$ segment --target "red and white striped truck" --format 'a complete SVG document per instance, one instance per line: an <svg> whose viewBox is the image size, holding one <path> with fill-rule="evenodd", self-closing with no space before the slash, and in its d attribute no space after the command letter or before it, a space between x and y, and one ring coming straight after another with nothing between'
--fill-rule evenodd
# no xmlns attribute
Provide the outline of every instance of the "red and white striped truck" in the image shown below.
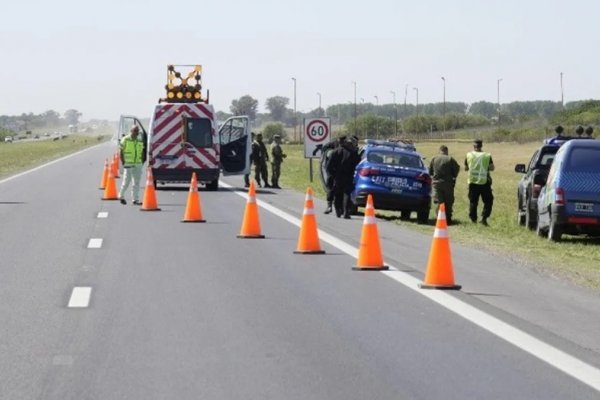
<svg viewBox="0 0 600 400"><path fill-rule="evenodd" d="M208 97L202 98L200 81L201 75L201 66L197 65L186 77L175 70L175 66L168 66L167 89L167 97L158 101L150 120L149 129L147 133L138 118L128 115L121 116L118 133L119 140L134 125L138 125L147 144L146 148L148 165L152 168L155 186L159 183L188 183L194 171L199 181L204 184L208 190L217 190L220 175L240 175L249 173L250 169L249 159L251 150L251 139L249 121L247 116L230 117L218 128L214 108L208 101ZM195 79L195 84L187 83Z"/></svg>

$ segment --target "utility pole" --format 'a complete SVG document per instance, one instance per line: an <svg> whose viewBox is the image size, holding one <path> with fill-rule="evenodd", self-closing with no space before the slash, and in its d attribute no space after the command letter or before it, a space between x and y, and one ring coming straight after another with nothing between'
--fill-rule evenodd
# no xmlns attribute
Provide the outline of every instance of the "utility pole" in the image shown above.
<svg viewBox="0 0 600 400"><path fill-rule="evenodd" d="M564 110L564 98L563 81L563 72L560 72L560 78L561 96L561 106Z"/></svg>
<svg viewBox="0 0 600 400"><path fill-rule="evenodd" d="M379 139L379 123L377 116L378 118L378 112L379 100L377 95L374 96L374 97L376 101L375 115L376 117L376 138Z"/></svg>
<svg viewBox="0 0 600 400"><path fill-rule="evenodd" d="M354 134L357 135L356 128L357 130L357 101L356 97L357 85L356 81L353 81L354 93Z"/></svg>
<svg viewBox="0 0 600 400"><path fill-rule="evenodd" d="M395 121L395 136L397 136L398 132L398 118L396 100L396 92L394 91L390 91L390 92L393 96L394 111Z"/></svg>
<svg viewBox="0 0 600 400"><path fill-rule="evenodd" d="M419 103L419 91L416 87L412 89L415 90L416 94L416 118L417 134L420 129L419 115L418 109Z"/></svg>
<svg viewBox="0 0 600 400"><path fill-rule="evenodd" d="M298 141L297 132L297 123L296 104L296 78L294 77L290 78L293 80L294 84L294 140L297 141Z"/></svg>
<svg viewBox="0 0 600 400"><path fill-rule="evenodd" d="M445 77L441 77L441 78L443 81L443 131L445 134L446 130L446 122L445 118L446 112L446 82Z"/></svg>
<svg viewBox="0 0 600 400"><path fill-rule="evenodd" d="M321 94L322 93L318 92L316 93L319 99L319 114L323 114L321 112Z"/></svg>
<svg viewBox="0 0 600 400"><path fill-rule="evenodd" d="M501 110L500 107L500 83L503 79L504 78L499 78L497 81L497 103L498 121L498 125L500 125Z"/></svg>

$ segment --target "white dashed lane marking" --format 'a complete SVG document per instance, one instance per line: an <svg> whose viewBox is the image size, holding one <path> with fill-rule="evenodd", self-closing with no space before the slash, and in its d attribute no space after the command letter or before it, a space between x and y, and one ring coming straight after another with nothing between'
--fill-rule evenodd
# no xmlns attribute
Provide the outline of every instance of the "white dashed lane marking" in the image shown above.
<svg viewBox="0 0 600 400"><path fill-rule="evenodd" d="M103 219L108 218L108 212L99 212L97 216L98 219Z"/></svg>
<svg viewBox="0 0 600 400"><path fill-rule="evenodd" d="M102 247L103 238L91 238L88 243L88 245L87 247L91 249L98 249Z"/></svg>
<svg viewBox="0 0 600 400"><path fill-rule="evenodd" d="M84 308L88 307L90 300L92 288L90 287L74 287L68 304L68 308Z"/></svg>

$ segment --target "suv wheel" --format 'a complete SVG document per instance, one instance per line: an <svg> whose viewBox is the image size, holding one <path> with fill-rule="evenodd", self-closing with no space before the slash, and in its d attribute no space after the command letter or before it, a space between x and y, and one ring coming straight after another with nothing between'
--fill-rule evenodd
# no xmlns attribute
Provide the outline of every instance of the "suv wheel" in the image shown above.
<svg viewBox="0 0 600 400"><path fill-rule="evenodd" d="M214 179L216 180L206 183L206 189L209 191L217 191L218 189L218 184L219 180L218 179Z"/></svg>
<svg viewBox="0 0 600 400"><path fill-rule="evenodd" d="M528 229L532 230L536 229L537 225L537 213L535 213L531 210L530 206L530 202L529 199L526 203L525 208L525 225L526 225Z"/></svg>
<svg viewBox="0 0 600 400"><path fill-rule="evenodd" d="M430 210L431 209L427 208L422 210L417 211L417 222L421 224L425 224L428 223Z"/></svg>
<svg viewBox="0 0 600 400"><path fill-rule="evenodd" d="M400 219L403 220L408 220L410 219L411 211L409 210L401 210L400 213Z"/></svg>
<svg viewBox="0 0 600 400"><path fill-rule="evenodd" d="M545 237L546 235L546 231L541 227L540 222L538 217L536 225L536 235L540 237Z"/></svg>
<svg viewBox="0 0 600 400"><path fill-rule="evenodd" d="M517 211L517 222L519 226L521 226L525 225L526 222L526 218L521 205L520 195L519 197Z"/></svg>
<svg viewBox="0 0 600 400"><path fill-rule="evenodd" d="M550 219L548 231L548 239L551 241L557 242L561 240L562 234L562 227L556 221L554 216L550 215Z"/></svg>

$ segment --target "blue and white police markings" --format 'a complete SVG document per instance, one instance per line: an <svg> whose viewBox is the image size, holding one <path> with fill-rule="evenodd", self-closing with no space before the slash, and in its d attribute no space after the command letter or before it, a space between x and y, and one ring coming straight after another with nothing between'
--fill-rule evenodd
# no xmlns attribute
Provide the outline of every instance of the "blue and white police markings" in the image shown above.
<svg viewBox="0 0 600 400"><path fill-rule="evenodd" d="M327 117L321 117L323 118L305 119L304 128L305 126L304 132L305 158L318 158L321 156L320 149L331 140L330 129L330 119Z"/></svg>

